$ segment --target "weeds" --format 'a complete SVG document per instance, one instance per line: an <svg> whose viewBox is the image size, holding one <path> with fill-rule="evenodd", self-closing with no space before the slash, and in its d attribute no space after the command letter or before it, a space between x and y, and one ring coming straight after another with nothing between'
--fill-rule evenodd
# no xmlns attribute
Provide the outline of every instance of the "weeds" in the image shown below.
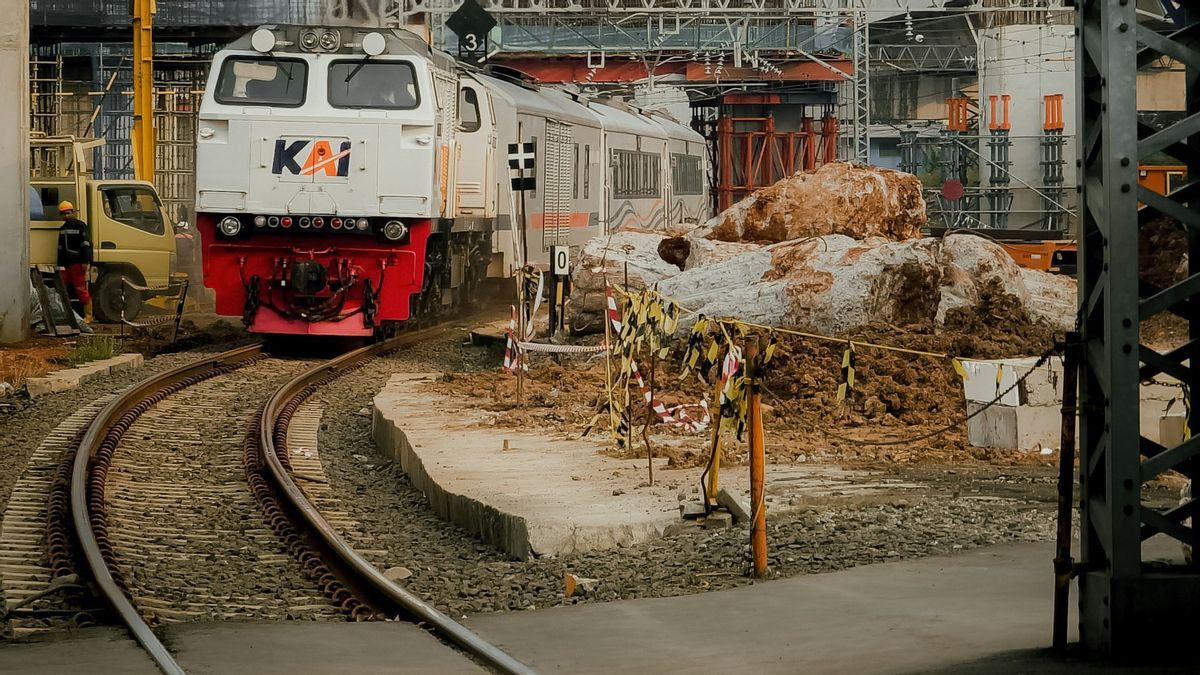
<svg viewBox="0 0 1200 675"><path fill-rule="evenodd" d="M67 353L65 360L67 364L74 367L88 362L112 358L117 352L118 345L115 337L107 335L94 335L80 339L76 347Z"/></svg>

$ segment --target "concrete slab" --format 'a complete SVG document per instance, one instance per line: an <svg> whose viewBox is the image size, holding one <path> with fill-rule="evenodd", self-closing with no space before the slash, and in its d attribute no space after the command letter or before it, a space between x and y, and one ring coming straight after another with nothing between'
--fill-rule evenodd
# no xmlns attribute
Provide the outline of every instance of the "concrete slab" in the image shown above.
<svg viewBox="0 0 1200 675"><path fill-rule="evenodd" d="M123 630L109 627L97 627L77 630L69 634L48 635L42 639L12 643L0 642L0 674L15 674L78 675L82 673L115 673L156 675L160 672L153 662Z"/></svg>
<svg viewBox="0 0 1200 675"><path fill-rule="evenodd" d="M963 383L968 413L974 413L1024 377L1024 381L1001 397L997 404L968 422L968 441L972 446L1022 450L1059 447L1061 434L1062 357L1052 357L1042 366L1034 368L1037 358L1023 358L963 362L967 375ZM1143 434L1155 442L1160 442L1160 418L1173 410L1182 409L1180 382L1168 376L1159 374L1152 382L1142 384L1139 389L1140 401L1139 418Z"/></svg>
<svg viewBox="0 0 1200 675"><path fill-rule="evenodd" d="M111 373L141 367L145 361L143 355L138 353L119 354L111 358L90 362L77 367L56 371L41 377L26 379L26 385L31 398L77 388L83 383Z"/></svg>
<svg viewBox="0 0 1200 675"><path fill-rule="evenodd" d="M163 638L184 670L195 675L206 673L261 675L295 675L309 673L480 673L485 672L465 656L439 641L427 632L411 624L395 622L347 623L241 623L173 624L166 628Z"/></svg>
<svg viewBox="0 0 1200 675"><path fill-rule="evenodd" d="M1051 638L1052 545L1023 543L990 547L953 556L867 566L838 572L781 580L731 590L688 596L563 607L519 613L480 615L466 620L468 626L541 673L729 672L740 673L1076 672L1080 666L1043 653ZM1069 623L1075 641L1077 622L1074 615Z"/></svg>
<svg viewBox="0 0 1200 675"><path fill-rule="evenodd" d="M427 386L438 374L395 374L374 400L373 435L378 451L397 462L429 499L433 511L517 559L633 545L662 535L663 529L679 520L679 494L698 502L699 469L667 470L666 460L656 460L654 487L646 484L646 460L619 460L600 454L608 441L594 438L581 439L495 428L497 414L474 407L477 401L435 393ZM776 512L801 505L806 498L913 489L919 486L834 467L802 464L767 467L767 507ZM748 470L740 468L721 471L722 486L745 499L748 495Z"/></svg>

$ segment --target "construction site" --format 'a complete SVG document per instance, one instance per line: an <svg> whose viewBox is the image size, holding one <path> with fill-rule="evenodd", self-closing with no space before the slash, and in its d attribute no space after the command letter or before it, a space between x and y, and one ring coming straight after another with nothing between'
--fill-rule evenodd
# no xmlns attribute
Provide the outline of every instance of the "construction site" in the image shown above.
<svg viewBox="0 0 1200 675"><path fill-rule="evenodd" d="M0 84L25 94L0 99L0 233L0 357L0 673L369 672L1195 672L1200 589L1197 388L1189 363L1200 335L1199 290L1200 9L1169 0L13 0L13 20L0 26Z"/></svg>

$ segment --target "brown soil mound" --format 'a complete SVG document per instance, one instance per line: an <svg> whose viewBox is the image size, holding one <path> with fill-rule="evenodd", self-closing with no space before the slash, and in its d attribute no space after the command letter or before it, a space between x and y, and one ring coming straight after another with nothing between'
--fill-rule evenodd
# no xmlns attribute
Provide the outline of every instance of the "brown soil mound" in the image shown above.
<svg viewBox="0 0 1200 675"><path fill-rule="evenodd" d="M767 450L773 461L789 462L821 457L868 464L1005 458L1007 462L1050 461L1042 458L968 447L963 425L919 442L894 445L863 445L863 441L911 438L954 425L965 413L961 383L949 360L860 346L856 351L856 388L848 402L836 400L845 344L780 335L778 351L767 375L764 414L768 437ZM496 424L513 428L545 428L578 435L606 402L604 361L555 363L544 357L536 357L525 380L525 407L516 406L515 377L498 371L447 375L437 386L441 392L474 396L484 408L503 412ZM881 326L850 336L855 340L974 358L999 358L1040 354L1053 343L1053 334L1013 313L1006 296L998 295L989 301L990 310L975 316L956 317L959 324L973 327L971 331ZM711 406L712 388L693 379L679 380L679 349L658 365L656 396L669 406L679 402L694 403L707 394ZM707 456L707 437L680 433L655 425L653 433L683 436L677 444L654 443L656 456L667 456L675 467L702 466ZM613 454L628 458L645 457L645 448L639 437L642 418L637 417L634 448ZM726 462L746 461L744 444L728 441L725 452ZM607 436L607 419L603 417L593 435ZM640 364L648 376L649 364Z"/></svg>
<svg viewBox="0 0 1200 675"><path fill-rule="evenodd" d="M1039 355L1054 345L1055 329L1031 318L1019 299L1003 291L1002 283L992 278L980 290L980 302L977 308L959 308L947 312L944 335L953 337L950 352L962 357L975 358L1002 358L1016 354L1025 355Z"/></svg>
<svg viewBox="0 0 1200 675"><path fill-rule="evenodd" d="M1182 276L1177 273L1188 247L1186 233L1183 226L1176 220L1167 216L1161 216L1145 224L1139 231L1138 262L1141 280L1162 288L1180 280Z"/></svg>

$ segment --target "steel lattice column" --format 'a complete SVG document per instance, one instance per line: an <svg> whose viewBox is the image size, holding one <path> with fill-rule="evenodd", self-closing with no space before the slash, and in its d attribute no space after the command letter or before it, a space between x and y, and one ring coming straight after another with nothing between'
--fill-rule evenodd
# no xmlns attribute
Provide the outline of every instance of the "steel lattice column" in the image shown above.
<svg viewBox="0 0 1200 675"><path fill-rule="evenodd" d="M1080 454L1082 525L1080 591L1081 638L1086 645L1120 659L1144 659L1187 649L1195 659L1196 608L1200 606L1200 567L1149 567L1143 563L1142 542L1159 532L1195 545L1195 529L1182 523L1200 508L1200 499L1169 509L1155 509L1141 502L1141 485L1173 468L1195 479L1200 434L1169 450L1145 437L1139 423L1139 382L1158 375L1171 376L1190 386L1190 429L1200 429L1200 372L1189 367L1200 363L1200 260L1200 63L1200 10L1186 2L1184 27L1164 36L1137 24L1136 3L1125 0L1092 0L1077 3L1081 184L1079 295L1084 352L1081 379ZM1139 281L1138 227L1161 214L1172 216L1187 226L1190 262L1187 279L1164 290ZM1187 66L1187 114L1183 120L1160 131L1138 123L1136 84L1137 69L1166 54ZM1161 150L1189 165L1187 183L1166 197L1138 187L1137 174L1139 160ZM1139 344L1139 322L1168 310L1190 321L1190 341L1165 355Z"/></svg>

